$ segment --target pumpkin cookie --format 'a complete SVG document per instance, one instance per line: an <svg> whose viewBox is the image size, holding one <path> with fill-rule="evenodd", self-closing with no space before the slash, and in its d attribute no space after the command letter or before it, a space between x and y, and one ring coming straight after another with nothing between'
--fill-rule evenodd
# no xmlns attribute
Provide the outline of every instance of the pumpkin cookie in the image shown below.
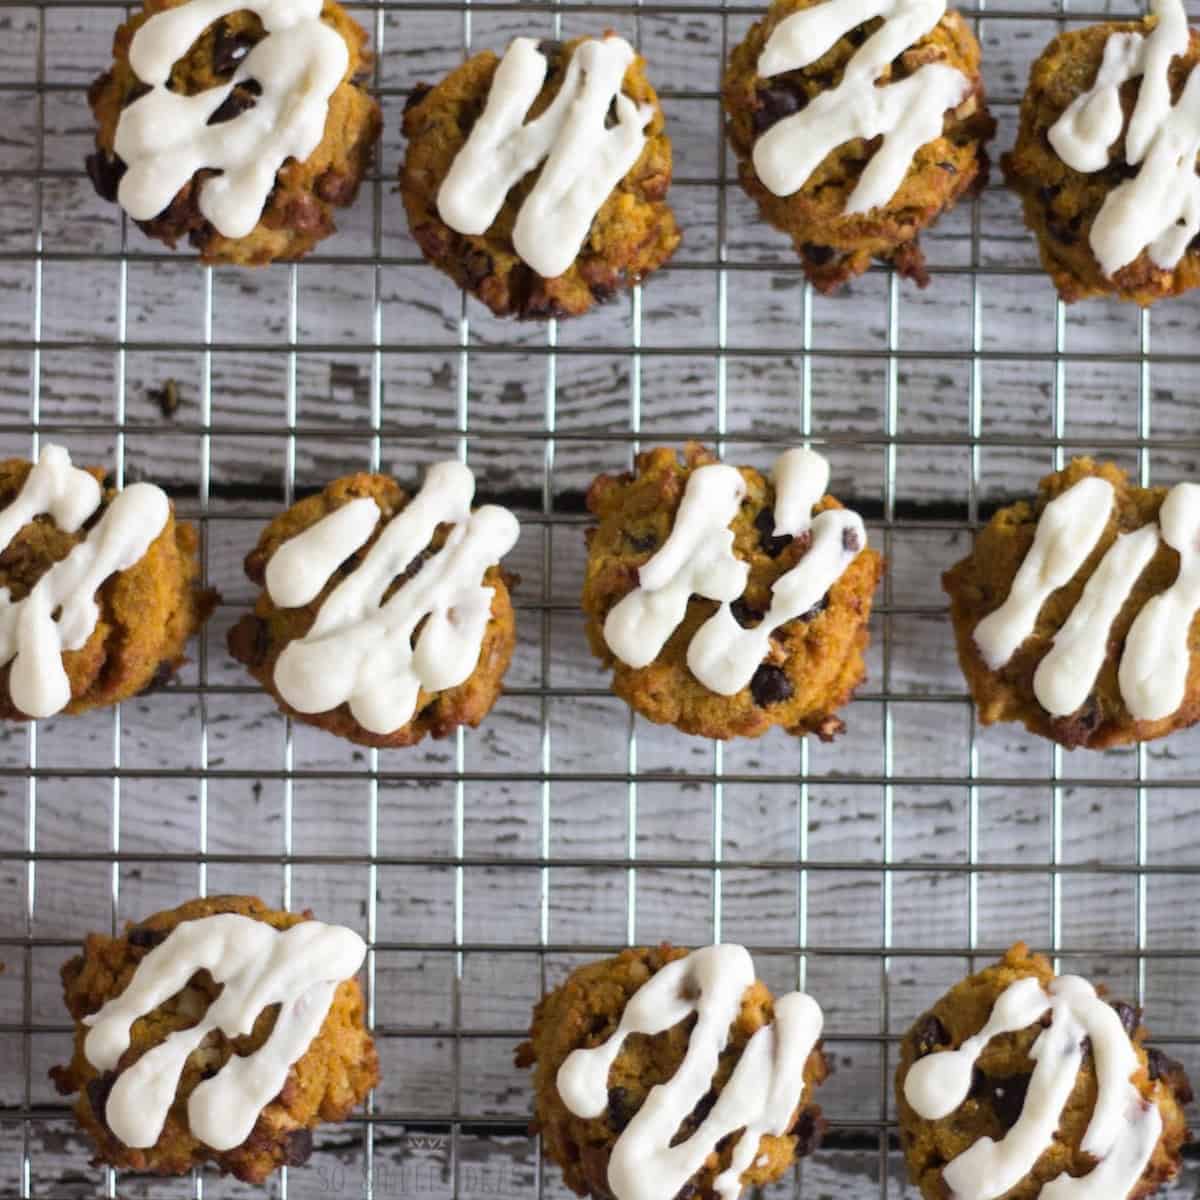
<svg viewBox="0 0 1200 1200"><path fill-rule="evenodd" d="M1033 1200L1070 1187L1077 1194L1134 1200L1150 1195L1179 1172L1181 1148L1189 1136L1182 1107L1193 1098L1183 1066L1143 1043L1147 1035L1138 1010L1122 1002L1107 1002L1102 990L1075 976L1055 977L1048 960L1018 943L998 962L956 985L919 1019L901 1042L896 1094L900 1135L912 1181L927 1200L943 1200L948 1194L967 1200Z"/></svg>
<svg viewBox="0 0 1200 1200"><path fill-rule="evenodd" d="M561 1167L566 1184L579 1195L605 1200L644 1200L649 1197L736 1195L741 1188L760 1187L781 1178L796 1159L818 1146L825 1124L812 1095L828 1074L820 1043L822 1013L814 999L797 991L776 999L756 977L750 955L739 945L718 945L691 952L665 945L624 951L616 957L579 968L535 1006L529 1041L517 1048L517 1066L534 1067L534 1121L545 1155ZM656 1103L643 1107L653 1089Z"/></svg>
<svg viewBox="0 0 1200 1200"><path fill-rule="evenodd" d="M1182 0L1162 0L1153 7L1156 15L1134 22L1110 22L1067 31L1055 38L1033 65L1021 109L1016 145L1002 161L1008 183L1021 196L1026 224L1035 233L1043 265L1064 301L1107 295L1146 306L1200 285L1200 183L1194 170L1200 125L1183 96L1200 57L1200 35L1188 28ZM1143 75L1151 63L1152 79Z"/></svg>
<svg viewBox="0 0 1200 1200"><path fill-rule="evenodd" d="M540 319L578 315L634 285L669 259L681 240L675 218L665 199L671 178L671 148L657 96L645 76L643 60L618 36L557 42L516 38L502 58L489 51L475 55L434 87L419 85L408 98L403 127L409 144L400 175L400 188L412 233L426 259L498 314Z"/></svg>
<svg viewBox="0 0 1200 1200"><path fill-rule="evenodd" d="M820 291L829 292L865 271L873 259L890 264L923 287L929 282L917 236L962 196L983 187L987 174L986 145L996 126L985 105L978 42L961 16L941 3L920 9L902 2L855 4L850 0L773 0L767 14L732 52L722 87L729 141L737 157L741 183L768 223L792 238L807 277Z"/></svg>
<svg viewBox="0 0 1200 1200"><path fill-rule="evenodd" d="M1031 731L1070 747L1099 749L1161 737L1200 720L1200 564L1200 485L1185 482L1171 489L1134 487L1118 467L1081 458L1042 480L1036 502L1021 501L998 512L978 535L973 552L943 575L961 664L983 724L1019 720Z"/></svg>
<svg viewBox="0 0 1200 1200"><path fill-rule="evenodd" d="M687 446L682 464L673 450L658 449L638 456L634 473L596 478L586 500L599 523L588 531L588 562L582 601L592 653L613 670L613 690L648 719L706 737L758 736L777 724L793 734L812 732L829 741L844 727L836 713L862 680L872 596L882 573L882 558L867 546L863 521L825 493L829 466L814 452L793 449L780 457L770 482L753 469L724 466L697 444Z"/></svg>
<svg viewBox="0 0 1200 1200"><path fill-rule="evenodd" d="M183 237L199 250L201 262L252 265L300 258L335 230L334 208L352 204L381 130L380 107L358 81L370 71L371 57L365 50L366 34L334 0L301 0L286 6L251 0L195 32L195 17L202 0L146 0L141 10L115 32L112 67L92 83L88 98L97 123L96 149L85 165L99 196L120 204L146 234L172 247Z"/></svg>
<svg viewBox="0 0 1200 1200"><path fill-rule="evenodd" d="M65 1002L76 1024L73 1059L50 1072L61 1094L79 1093L74 1115L96 1145L96 1164L176 1176L208 1162L246 1182L261 1183L282 1165L301 1166L313 1151L312 1130L322 1123L343 1121L378 1081L377 1053L364 1021L364 999L355 977L367 947L353 930L311 921L311 915L274 911L252 896L221 896L195 900L130 926L119 936L89 934L82 952L61 968Z"/></svg>
<svg viewBox="0 0 1200 1200"><path fill-rule="evenodd" d="M0 715L9 719L45 718L61 712L77 714L124 700L168 679L184 661L184 646L216 606L217 593L199 588L198 538L193 526L176 520L170 499L155 485L135 482L121 491L105 485L104 469L74 467L65 448L46 444L36 464L14 458L0 463Z"/></svg>
<svg viewBox="0 0 1200 1200"><path fill-rule="evenodd" d="M414 497L385 475L356 474L332 482L320 493L298 502L270 523L245 561L246 576L263 589L252 615L244 616L229 632L228 647L289 715L363 745L386 747L411 746L426 736L445 737L460 725L478 725L498 698L515 642L514 617L508 586L515 581L496 564L518 539L518 521L508 510L490 505L471 511L475 480L467 467L453 461L431 466L421 489Z"/></svg>

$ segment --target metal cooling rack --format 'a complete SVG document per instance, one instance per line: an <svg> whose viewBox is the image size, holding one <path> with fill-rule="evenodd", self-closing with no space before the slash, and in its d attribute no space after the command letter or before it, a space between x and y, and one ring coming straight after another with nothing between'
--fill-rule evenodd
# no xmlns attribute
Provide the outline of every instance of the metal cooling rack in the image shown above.
<svg viewBox="0 0 1200 1200"><path fill-rule="evenodd" d="M182 679L115 712L0 734L0 954L0 1196L255 1196L259 1191L212 1176L155 1181L94 1169L44 1071L68 1052L55 971L83 935L211 891L249 891L359 927L372 945L365 977L385 1078L361 1117L321 1134L312 1164L272 1180L270 1193L294 1196L563 1195L527 1133L528 1088L509 1061L536 995L576 963L632 942L742 940L774 986L808 986L825 1006L835 1075L821 1096L833 1126L825 1149L771 1191L797 1197L910 1195L896 1144L889 1082L897 1036L947 985L1021 936L1144 1004L1161 1043L1195 1069L1196 906L1200 877L1196 736L1122 753L1068 757L1010 729L978 729L954 662L938 579L992 508L1080 450L1115 457L1147 483L1194 473L1200 445L1192 409L1200 305L1184 298L1149 316L1104 304L1064 310L1040 272L1011 197L995 184L926 237L934 283L922 294L875 270L836 300L813 295L784 241L756 221L720 148L719 66L759 6L711 3L352 3L372 34L386 127L380 166L335 238L302 265L251 273L204 269L145 240L93 197L80 165L92 134L83 92L104 63L122 3L45 0L0 6L0 88L10 108L0 147L0 434L5 453L28 454L53 436L78 457L163 482L205 534L205 575L226 597ZM837 493L863 511L891 567L875 612L870 681L848 711L849 733L833 748L774 735L753 745L699 743L631 719L588 658L579 621L584 489L597 470L624 468L637 448L695 436L765 469L780 442L809 439L830 454ZM688 234L676 261L630 297L578 323L532 328L497 322L420 263L393 191L400 107L414 82L439 77L464 54L531 30L568 35L608 24L639 41L660 87L677 153L674 198ZM482 730L410 752L365 753L286 722L226 659L223 634L251 598L238 561L279 505L349 469L383 467L413 481L420 463L456 452L474 465L484 494L517 507L526 530L515 556L521 641L506 696ZM1068 11L1064 0L971 8L1005 148L1029 61L1063 24L1131 10ZM157 412L153 389L177 378L184 403L171 418ZM1197 1192L1191 1162L1174 1194Z"/></svg>

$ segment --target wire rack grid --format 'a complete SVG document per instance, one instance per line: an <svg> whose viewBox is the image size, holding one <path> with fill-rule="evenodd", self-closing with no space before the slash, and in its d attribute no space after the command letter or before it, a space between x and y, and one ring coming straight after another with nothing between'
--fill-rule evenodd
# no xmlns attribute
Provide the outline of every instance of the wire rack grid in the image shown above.
<svg viewBox="0 0 1200 1200"><path fill-rule="evenodd" d="M126 476L158 479L204 532L205 576L225 597L181 679L110 714L12 729L0 736L0 946L0 1196L251 1196L258 1190L210 1175L153 1181L94 1168L44 1070L65 1055L69 1032L57 994L56 968L85 934L207 892L248 891L355 925L368 938L367 993L385 1078L360 1118L321 1133L311 1166L279 1174L268 1190L289 1196L563 1195L527 1130L529 1095L510 1058L537 994L574 964L634 942L742 940L772 985L809 987L824 1005L834 1075L822 1098L833 1126L825 1148L772 1191L801 1197L910 1195L896 1145L890 1078L897 1036L953 979L1020 936L1143 1003L1164 1046L1197 1066L1189 992L1196 982L1196 737L1126 753L1065 757L1011 730L978 729L953 660L938 579L992 508L1080 450L1114 456L1146 483L1185 477L1200 451L1189 409L1200 308L1184 299L1152 318L1110 305L1066 311L1042 278L1011 198L995 183L926 238L934 284L923 294L876 270L834 300L808 289L788 247L754 218L721 147L720 66L758 7L717 3L351 3L372 36L386 127L378 168L338 236L303 264L251 274L201 267L148 243L95 199L80 166L91 134L83 94L126 7L102 0L46 0L0 8L9 129L0 141L0 441L22 456L50 437ZM849 733L834 748L773 736L752 745L698 743L630 718L587 657L578 615L585 488L596 471L624 468L638 447L694 437L765 468L780 444L804 440L827 448L838 494L861 510L891 566L872 625L871 680L848 711ZM673 197L688 234L676 262L628 298L580 322L532 328L497 322L420 264L393 191L400 107L413 84L517 33L569 34L619 28L648 55L678 155ZM361 752L284 721L226 658L224 632L251 600L238 561L278 505L346 470L384 467L411 481L422 464L453 453L473 464L483 494L519 510L519 647L506 696L482 730L411 752ZM1031 0L1028 6L971 8L1006 146L1029 59L1065 23L1110 15ZM165 379L178 380L180 410L160 412ZM1197 1187L1190 1162L1179 1192Z"/></svg>

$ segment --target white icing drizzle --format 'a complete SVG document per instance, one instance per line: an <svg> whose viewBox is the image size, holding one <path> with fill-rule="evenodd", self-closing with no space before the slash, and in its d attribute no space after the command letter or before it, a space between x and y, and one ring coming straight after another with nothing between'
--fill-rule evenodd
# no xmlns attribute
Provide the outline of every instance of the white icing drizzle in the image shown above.
<svg viewBox="0 0 1200 1200"><path fill-rule="evenodd" d="M1187 52L1189 41L1187 18L1182 0L1152 0L1151 9L1159 22L1149 34L1123 33L1109 35L1095 82L1089 91L1077 97L1048 131L1049 140L1062 161L1077 171L1091 173L1107 167L1109 149L1120 137L1124 121L1119 91L1126 81L1141 78L1138 98L1125 135L1124 158L1129 165L1142 167L1134 177L1124 181L1108 194L1090 230L1089 243L1104 273L1110 276L1148 250L1152 262L1167 271L1175 266L1200 228L1200 184L1195 167L1200 145L1200 78L1193 70L1178 103L1172 107L1168 73L1172 59Z"/></svg>
<svg viewBox="0 0 1200 1200"><path fill-rule="evenodd" d="M772 585L770 607L757 626L743 629L726 603L698 629L689 646L687 660L692 674L711 691L730 696L749 684L758 666L769 651L772 631L812 610L866 545L866 532L860 515L845 509L827 509L812 520L812 543L802 559Z"/></svg>
<svg viewBox="0 0 1200 1200"><path fill-rule="evenodd" d="M1052 647L1038 665L1033 682L1035 696L1044 709L1054 716L1064 716L1076 712L1086 700L1106 658L1110 629L1138 579L1158 548L1159 534L1157 525L1149 524L1132 533L1119 535L1102 559L1068 618L1054 638Z"/></svg>
<svg viewBox="0 0 1200 1200"><path fill-rule="evenodd" d="M71 700L70 684L61 660L62 652L82 649L100 618L94 594L111 575L136 565L165 526L171 508L164 492L152 485L138 482L123 490L108 506L97 525L66 556L47 570L23 599L13 602L8 588L0 588L0 666L10 663L9 692L16 708L34 718L45 718L62 710ZM101 503L101 488L92 475L72 466L67 450L47 444L14 500L0 514L0 550L8 546L23 527L40 515L49 515L63 531L75 534Z"/></svg>
<svg viewBox="0 0 1200 1200"><path fill-rule="evenodd" d="M700 949L661 968L628 1002L616 1032L600 1047L573 1050L558 1071L557 1086L566 1108L580 1117L599 1117L607 1107L608 1073L629 1035L661 1033L696 1014L685 1057L670 1080L653 1088L612 1149L607 1180L617 1200L659 1200L676 1194L726 1135L743 1130L732 1152L730 1166L715 1179L715 1190L722 1200L736 1200L742 1175L752 1164L763 1135L781 1136L788 1131L803 1096L805 1064L821 1033L823 1018L818 1004L805 993L792 992L775 1001L775 1023L760 1028L748 1041L733 1072L706 1118L688 1139L674 1146L670 1144L683 1121L708 1091L743 997L755 978L751 957L741 945L716 945Z"/></svg>
<svg viewBox="0 0 1200 1200"><path fill-rule="evenodd" d="M83 1021L91 1027L84 1044L85 1057L98 1071L113 1071L129 1046L132 1024L182 990L197 971L206 970L224 987L195 1026L172 1033L118 1075L107 1101L104 1119L118 1139L131 1148L152 1147L160 1135L188 1056L215 1030L233 1038L250 1033L259 1014L270 1005L281 1005L271 1035L253 1055L233 1056L217 1074L196 1086L188 1101L188 1121L193 1136L218 1151L234 1149L248 1138L261 1111L283 1088L291 1065L301 1057L321 1028L339 983L356 974L367 950L359 935L347 928L306 920L284 931L245 916L226 913L183 922L142 959L124 991Z"/></svg>
<svg viewBox="0 0 1200 1200"><path fill-rule="evenodd" d="M776 123L756 141L752 156L758 178L774 195L785 196L799 190L831 151L852 139L883 138L846 204L847 213L862 213L887 202L898 190L918 148L942 135L945 112L959 105L970 94L971 82L962 72L940 63L926 63L900 82L876 86L885 69L901 54L935 27L945 12L945 0L828 0L786 17L772 32L757 63L758 74L767 78L817 62L843 35L877 17L884 22L849 59L838 87L817 94L804 109Z"/></svg>
<svg viewBox="0 0 1200 1200"><path fill-rule="evenodd" d="M797 536L811 529L812 543L800 561L773 583L770 607L757 627L742 629L729 605L744 592L749 568L732 554L733 534L729 527L745 493L744 481L734 468L719 464L692 471L670 535L662 547L640 570L639 587L624 597L609 613L604 629L607 645L621 662L638 669L655 660L672 632L683 620L692 594L721 602L721 606L696 632L688 647L687 666L701 684L720 695L732 695L747 686L769 649L771 632L812 610L867 544L866 530L859 515L844 509L827 509L813 518L811 511L828 486L829 467L824 457L807 449L792 449L779 456L773 473L776 485L775 534Z"/></svg>
<svg viewBox="0 0 1200 1200"><path fill-rule="evenodd" d="M1089 1037L1097 1080L1097 1102L1079 1148L1101 1161L1089 1174L1073 1178L1064 1174L1042 1187L1042 1196L1057 1200L1114 1200L1128 1194L1143 1172L1161 1132L1162 1120L1156 1105L1145 1103L1130 1078L1139 1068L1138 1056L1115 1011L1081 977L1061 976L1044 991L1035 977L1021 978L1001 993L984 1028L955 1050L938 1051L913 1063L904 1081L904 1096L919 1116L934 1121L948 1116L969 1097L975 1061L992 1038L1030 1026L1049 1010L1051 1021L1029 1050L1035 1064L1019 1119L999 1142L983 1136L944 1168L943 1177L955 1200L990 1200L1003 1195L1029 1174L1055 1138L1062 1110L1073 1090L1083 1059L1082 1040Z"/></svg>
<svg viewBox="0 0 1200 1200"><path fill-rule="evenodd" d="M451 460L430 467L420 492L385 527L363 561L325 599L308 634L289 643L276 662L274 681L283 699L300 713L325 712L347 701L356 720L372 733L388 734L405 724L413 716L421 687L432 693L459 685L469 677L478 661L490 615L493 589L481 585L481 577L516 543L520 525L509 510L491 505L470 512L476 481L467 466ZM267 591L275 603L291 607L313 601L340 563L368 542L380 517L374 499L360 498L334 511L274 553L267 569ZM440 523L455 525L441 548L383 604L383 596L396 577L427 547ZM413 633L424 622L414 646Z"/></svg>
<svg viewBox="0 0 1200 1200"><path fill-rule="evenodd" d="M552 278L565 272L577 256L605 199L636 163L646 142L644 130L655 114L651 105L638 106L621 91L625 74L636 54L623 38L610 36L583 41L572 55L562 83L552 103L534 121L524 122L545 81L548 64L533 38L514 38L496 70L486 105L440 187L437 200L440 217L460 234L481 235L492 225L513 185L544 162L538 181L520 208L512 236L517 255L543 277ZM616 125L605 128L609 108L615 108Z"/></svg>
<svg viewBox="0 0 1200 1200"><path fill-rule="evenodd" d="M119 203L134 219L149 220L161 213L197 169L216 169L222 173L201 184L199 210L223 236L239 239L256 227L278 171L288 157L304 162L320 143L324 133L329 99L349 69L349 52L342 36L320 19L322 0L189 0L184 4L155 14L138 29L129 48L133 72L152 89L121 112L113 149L128 167L119 184ZM211 23L241 9L258 14L268 35L243 58L229 82L189 97L166 87L171 69ZM238 83L253 80L262 88L254 106L228 121L206 124Z"/></svg>
<svg viewBox="0 0 1200 1200"><path fill-rule="evenodd" d="M1033 544L1019 568L1005 602L977 625L973 637L988 668L995 671L1007 663L1034 629L1040 609L1052 593L1069 582L1086 561L1105 530L1112 507L1113 486L1102 478L1091 476L1079 481L1045 506L1037 527Z"/></svg>
<svg viewBox="0 0 1200 1200"><path fill-rule="evenodd" d="M1118 670L1118 686L1124 703L1135 720L1158 720L1173 714L1184 701L1191 662L1189 632L1200 605L1200 484L1180 483L1167 492L1160 511L1160 520L1128 534L1119 534L1087 582L1080 597L1035 671L1032 688L1040 705L1054 717L1075 713L1087 698L1105 661L1111 628L1139 578L1158 549L1160 537L1180 554L1179 573L1169 589L1147 600L1128 630ZM994 671L1004 666L1034 629L1040 609L1052 593L1070 582L1102 538L1112 509L1113 489L1107 481L1093 475L1077 482L1044 508L1031 548L1017 572L1005 603L978 623L973 638L987 666Z"/></svg>
<svg viewBox="0 0 1200 1200"><path fill-rule="evenodd" d="M655 659L673 631L683 620L691 594L725 602L738 598L745 589L749 566L733 555L734 534L728 527L735 516L745 494L745 481L735 468L722 464L708 464L692 471L668 538L658 552L639 569L639 587L627 594L608 613L604 628L605 641L617 658L632 668L643 668Z"/></svg>
<svg viewBox="0 0 1200 1200"><path fill-rule="evenodd" d="M1137 615L1128 633L1117 677L1123 700L1136 720L1156 720L1171 715L1183 703L1191 661L1190 630L1200 603L1200 484L1184 483L1174 486L1165 498L1159 514L1163 539L1180 554L1179 574L1169 589L1151 598Z"/></svg>

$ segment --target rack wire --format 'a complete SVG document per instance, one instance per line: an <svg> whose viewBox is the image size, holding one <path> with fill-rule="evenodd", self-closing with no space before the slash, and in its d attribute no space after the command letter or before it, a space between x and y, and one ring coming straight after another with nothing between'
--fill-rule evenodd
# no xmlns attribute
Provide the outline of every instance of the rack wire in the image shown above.
<svg viewBox="0 0 1200 1200"><path fill-rule="evenodd" d="M1195 736L1119 754L1065 757L1016 731L979 729L955 667L937 578L994 506L1081 450L1116 458L1145 482L1168 482L1194 471L1200 445L1190 407L1199 307L1185 298L1152 317L1101 304L1069 312L1052 297L1009 196L995 183L926 238L934 283L925 295L876 270L832 301L813 294L784 241L762 227L739 192L720 138L719 67L759 6L718 3L352 2L372 36L386 129L379 167L339 235L303 264L252 275L201 268L146 241L92 197L81 164L90 133L83 94L126 7L115 0L41 0L0 8L0 85L13 115L0 155L0 443L25 456L50 436L125 476L155 477L204 532L205 576L225 597L181 679L112 713L9 730L0 737L0 958L0 1196L242 1196L258 1191L211 1175L153 1182L96 1168L44 1076L69 1043L54 974L84 933L215 891L248 891L355 925L368 938L367 997L385 1079L360 1117L322 1133L310 1167L281 1173L268 1190L282 1196L562 1195L527 1131L528 1088L509 1063L535 996L577 962L647 940L744 941L772 985L810 987L828 1013L827 1046L838 1070L821 1097L833 1124L825 1148L772 1191L797 1197L910 1195L897 1149L890 1079L899 1034L951 982L1021 936L1144 1005L1164 1047L1198 1067L1190 991L1200 971L1193 906L1200 887ZM848 711L849 732L835 748L773 736L752 745L695 742L629 717L586 655L577 605L586 483L599 469L623 469L638 448L695 437L764 469L782 442L826 446L839 495L862 511L890 566L874 619L871 678ZM496 322L420 263L392 191L400 108L412 85L517 32L582 33L615 26L646 51L676 145L675 200L688 234L677 260L625 300L580 322L533 328ZM482 729L409 752L361 752L284 721L226 658L223 633L251 599L238 560L279 505L349 469L390 469L411 482L422 463L449 453L473 463L483 493L520 511L519 647L506 696ZM1008 144L1027 62L1060 26L1130 9L1068 10L1064 0L963 8L981 38L1000 148ZM155 410L152 389L176 377L185 403L169 418ZM1197 1188L1190 1159L1179 1192Z"/></svg>

